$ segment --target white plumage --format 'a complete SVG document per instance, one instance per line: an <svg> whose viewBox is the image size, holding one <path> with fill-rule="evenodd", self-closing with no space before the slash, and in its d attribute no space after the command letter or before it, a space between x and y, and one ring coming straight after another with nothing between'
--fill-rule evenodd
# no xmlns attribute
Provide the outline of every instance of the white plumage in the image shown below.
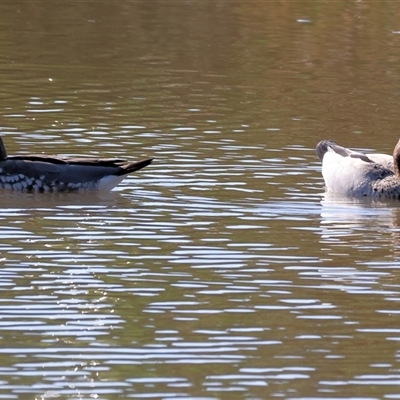
<svg viewBox="0 0 400 400"><path fill-rule="evenodd" d="M400 140L396 145L394 151L393 156L379 153L361 153L338 145L334 142L329 140L323 140L316 146L316 151L322 163L322 173L325 183L327 191L342 194L348 196L367 196L379 198L396 198L400 199L400 174L399 170L400 160Z"/></svg>

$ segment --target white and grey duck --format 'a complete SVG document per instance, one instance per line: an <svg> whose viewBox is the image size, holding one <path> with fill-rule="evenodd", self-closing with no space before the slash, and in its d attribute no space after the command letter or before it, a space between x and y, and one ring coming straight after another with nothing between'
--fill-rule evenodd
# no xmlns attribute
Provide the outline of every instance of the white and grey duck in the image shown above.
<svg viewBox="0 0 400 400"><path fill-rule="evenodd" d="M0 188L28 192L83 191L108 191L117 185L129 174L147 166L152 162L151 158L133 162L121 159L107 158L72 157L63 157L43 155L23 155L8 156L2 139L0 136Z"/></svg>
<svg viewBox="0 0 400 400"><path fill-rule="evenodd" d="M330 140L322 140L316 147L316 152L322 163L322 173L325 183L327 191L348 196L366 196L375 198L396 199L400 199L400 140L397 142L392 155L377 153L364 153L343 147Z"/></svg>

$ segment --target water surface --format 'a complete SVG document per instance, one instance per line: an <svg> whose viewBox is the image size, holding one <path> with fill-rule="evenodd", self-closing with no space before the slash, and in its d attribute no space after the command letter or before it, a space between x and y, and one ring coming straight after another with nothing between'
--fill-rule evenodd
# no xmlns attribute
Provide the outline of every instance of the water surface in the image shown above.
<svg viewBox="0 0 400 400"><path fill-rule="evenodd" d="M152 165L126 179L110 194L23 194L3 192L0 207L0 399L111 399L141 398L240 399L399 398L399 237L400 204L326 196L314 147L319 140L329 137L346 146L390 153L398 137L399 37L398 2L290 2L217 1L175 2L15 2L0 3L1 92L0 130L10 154L45 153L129 158L156 157Z"/></svg>

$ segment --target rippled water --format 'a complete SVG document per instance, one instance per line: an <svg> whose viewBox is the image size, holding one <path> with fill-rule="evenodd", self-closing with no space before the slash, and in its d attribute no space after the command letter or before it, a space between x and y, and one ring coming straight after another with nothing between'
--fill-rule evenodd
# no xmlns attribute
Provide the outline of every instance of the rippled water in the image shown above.
<svg viewBox="0 0 400 400"><path fill-rule="evenodd" d="M155 163L126 179L110 194L85 193L20 194L5 191L0 194L0 399L112 399L141 398L240 399L399 398L399 237L400 204L326 196L314 145L323 138L332 138L348 146L390 151L397 139L398 29L395 19L400 7L396 3L334 2L216 2L65 2L5 2L0 5L1 84L0 130L10 154L49 153L135 159L153 156Z"/></svg>
<svg viewBox="0 0 400 400"><path fill-rule="evenodd" d="M393 263L396 247L398 207L324 197L320 195L321 182L312 151L304 149L309 167L290 165L290 172L302 176L302 190L284 183L281 163L243 168L227 166L224 171L235 170L230 180L202 178L210 175L212 167L186 178L192 168L184 167L172 176L156 163L136 179L128 179L116 192L104 197L93 195L58 194L47 196L32 195L22 199L13 194L5 194L1 217L2 255L0 321L1 338L7 343L0 351L3 362L1 391L4 397L36 393L38 398L56 395L79 397L165 398L185 395L198 398L243 397L264 398L306 392L304 382L317 380L320 393L352 393L366 385L397 385L397 377L387 371L396 360L398 287L395 278L398 263ZM263 176L264 189L252 189ZM363 355L359 346L364 347L368 365L362 363ZM281 189L275 196L264 194L274 191L277 183ZM236 186L241 188L237 196L230 196ZM345 368L353 364L353 377ZM375 351L367 344L374 341ZM246 176L253 176L247 185Z"/></svg>

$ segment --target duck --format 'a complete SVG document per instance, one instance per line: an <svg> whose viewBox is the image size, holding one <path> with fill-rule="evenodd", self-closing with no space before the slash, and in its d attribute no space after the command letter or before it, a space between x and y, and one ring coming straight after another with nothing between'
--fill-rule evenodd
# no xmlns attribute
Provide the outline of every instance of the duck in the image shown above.
<svg viewBox="0 0 400 400"><path fill-rule="evenodd" d="M378 153L364 153L340 146L335 142L331 140L321 140L316 147L316 152L322 163L322 173L325 184L326 191L352 197L367 197L389 199L400 199L400 139L394 148L393 155Z"/></svg>
<svg viewBox="0 0 400 400"><path fill-rule="evenodd" d="M128 161L123 159L111 158L71 157L63 157L40 154L8 156L3 140L0 136L0 188L25 192L65 192L88 191L109 191L119 184L126 176L151 164L152 158L144 159L140 161Z"/></svg>

